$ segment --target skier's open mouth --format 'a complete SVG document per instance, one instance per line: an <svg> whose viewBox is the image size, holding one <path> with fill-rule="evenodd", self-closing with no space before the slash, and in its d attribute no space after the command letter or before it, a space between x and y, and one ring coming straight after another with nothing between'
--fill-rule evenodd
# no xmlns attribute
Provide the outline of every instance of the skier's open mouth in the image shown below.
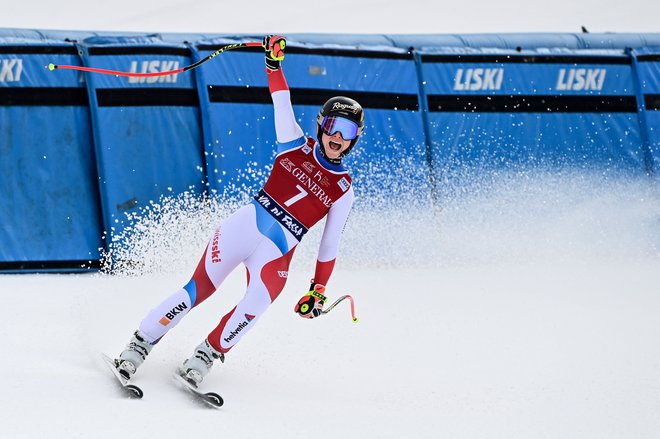
<svg viewBox="0 0 660 439"><path fill-rule="evenodd" d="M331 141L329 141L329 145L330 149L334 151L339 151L341 148L343 146L339 143Z"/></svg>

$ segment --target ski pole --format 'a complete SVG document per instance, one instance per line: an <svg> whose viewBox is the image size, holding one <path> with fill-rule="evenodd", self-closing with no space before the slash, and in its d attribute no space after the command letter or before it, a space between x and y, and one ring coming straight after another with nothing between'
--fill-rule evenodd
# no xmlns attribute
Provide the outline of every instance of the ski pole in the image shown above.
<svg viewBox="0 0 660 439"><path fill-rule="evenodd" d="M354 323L358 323L358 319L355 314L355 309L354 302L353 298L349 295L344 295L338 299L326 309L321 311L321 314L324 315L328 313L337 305L345 299L349 299L350 300L351 308L352 319Z"/></svg>
<svg viewBox="0 0 660 439"><path fill-rule="evenodd" d="M247 42L245 43L241 43L226 45L215 51L205 58L185 67L173 70L161 72L138 73L119 71L114 70L70 65L56 65L51 63L44 67L51 71L58 69L65 69L112 75L132 77L148 77L165 76L185 72L193 69L210 60L216 56L228 50L238 49L248 47L262 47L262 42Z"/></svg>

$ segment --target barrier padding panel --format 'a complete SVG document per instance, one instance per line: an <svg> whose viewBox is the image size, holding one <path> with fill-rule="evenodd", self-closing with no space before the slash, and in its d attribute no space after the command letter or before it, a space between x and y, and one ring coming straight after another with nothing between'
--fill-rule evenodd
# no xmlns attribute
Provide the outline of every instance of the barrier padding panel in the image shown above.
<svg viewBox="0 0 660 439"><path fill-rule="evenodd" d="M99 173L99 181L106 229L117 234L125 227L125 214L143 207L165 195L176 195L188 190L200 194L204 189L205 171L202 156L202 139L198 97L193 72L147 78L92 74L87 76ZM164 45L154 38L144 37L125 38L93 37L85 40L81 46L85 66L142 73L173 70L190 64L190 51L184 46Z"/></svg>
<svg viewBox="0 0 660 439"><path fill-rule="evenodd" d="M660 171L660 58L660 47L635 51L634 56L635 64L638 74L638 82L640 109L640 124L642 128L643 136L643 145L647 150L649 157L649 169L657 176Z"/></svg>
<svg viewBox="0 0 660 439"><path fill-rule="evenodd" d="M47 267L74 270L87 266L97 266L100 253L102 230L94 154L86 88L80 73L63 71L56 75L43 67L49 63L80 65L80 59L74 44L50 43L11 39L10 42L0 40L0 146L2 161L0 182L0 270L40 270Z"/></svg>
<svg viewBox="0 0 660 439"><path fill-rule="evenodd" d="M487 170L558 169L567 168L608 170L612 172L641 173L644 169L644 155L642 150L630 58L621 52L595 56L578 53L550 54L508 52L498 53L489 52L479 54L423 54L422 72L429 112L429 131L431 139L433 167L440 181L447 181Z"/></svg>

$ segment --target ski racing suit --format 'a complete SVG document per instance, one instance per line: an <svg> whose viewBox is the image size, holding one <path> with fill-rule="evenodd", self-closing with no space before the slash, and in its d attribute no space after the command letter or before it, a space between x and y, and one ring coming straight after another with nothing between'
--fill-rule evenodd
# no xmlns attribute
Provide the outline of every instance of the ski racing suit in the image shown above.
<svg viewBox="0 0 660 439"><path fill-rule="evenodd" d="M289 265L296 247L309 229L327 215L327 219L320 244L313 282L326 285L333 270L342 232L353 203L354 195L351 178L343 166L331 163L322 156L318 142L306 138L295 118L288 88L283 72L279 70L268 73L268 82L273 103L277 145L277 154L272 171L264 186L249 204L242 207L224 220L214 232L190 281L149 312L140 325L140 330L151 344L157 342L191 310L212 295L230 273L242 262L247 270L248 283L246 293L234 309L224 316L208 336L208 341L215 350L225 354L255 325L259 318L282 291L287 280Z"/></svg>

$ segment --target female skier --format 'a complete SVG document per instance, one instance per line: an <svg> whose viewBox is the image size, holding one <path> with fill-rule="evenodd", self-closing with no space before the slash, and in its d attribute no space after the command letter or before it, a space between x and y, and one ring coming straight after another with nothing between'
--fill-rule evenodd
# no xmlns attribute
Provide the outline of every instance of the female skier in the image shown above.
<svg viewBox="0 0 660 439"><path fill-rule="evenodd" d="M155 344L191 310L212 295L233 269L241 262L246 266L248 277L247 291L241 301L225 316L180 368L180 374L197 387L210 370L215 359L224 362L224 355L252 329L260 317L284 288L288 273L288 268L296 246L311 227L327 215L326 225L321 239L315 271L309 291L296 303L295 310L301 317L312 318L319 316L325 301L324 290L333 270L342 232L354 199L352 181L341 160L356 144L363 130L364 118L362 107L354 100L340 96L329 99L319 111L317 119L317 139L306 138L294 115L287 83L281 68L286 42L282 36L266 36L263 42L268 83L274 106L275 129L278 144L275 162L269 178L251 203L244 206L225 219L215 231L190 281L149 312L140 324L126 348L114 362L118 370L127 380L135 373Z"/></svg>

